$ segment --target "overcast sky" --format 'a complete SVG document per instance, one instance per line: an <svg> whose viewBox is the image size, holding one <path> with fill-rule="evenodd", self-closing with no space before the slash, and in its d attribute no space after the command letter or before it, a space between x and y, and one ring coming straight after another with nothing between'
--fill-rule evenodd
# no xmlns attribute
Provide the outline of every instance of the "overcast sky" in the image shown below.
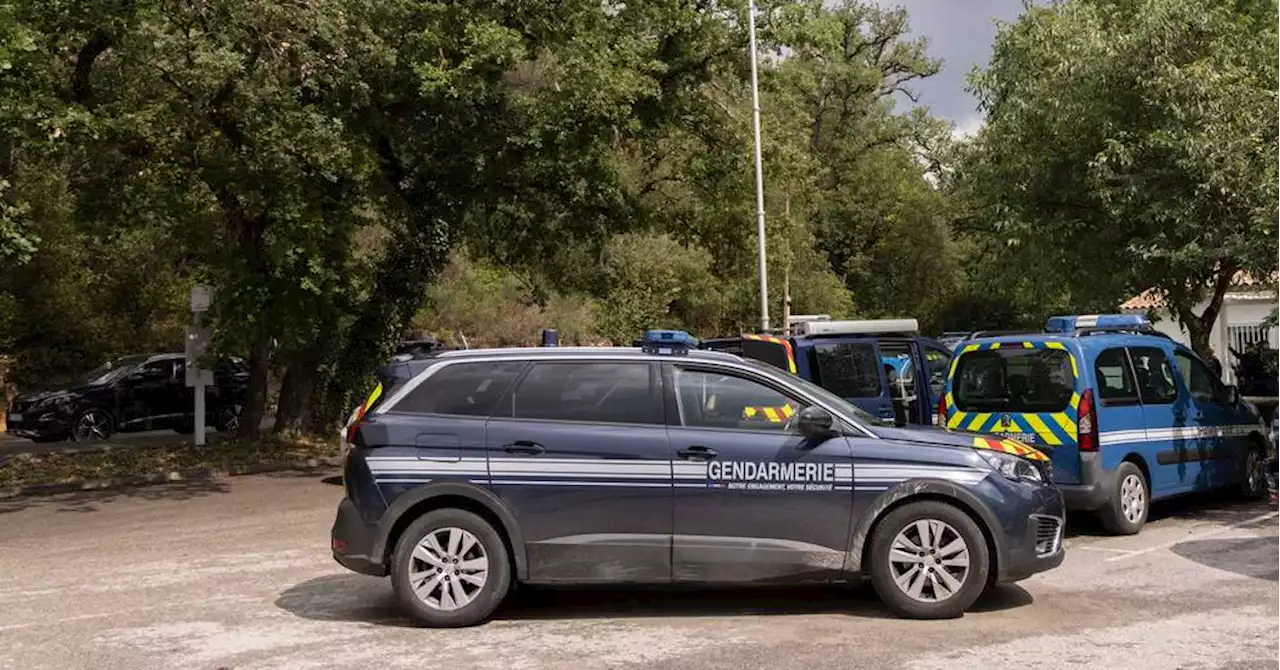
<svg viewBox="0 0 1280 670"><path fill-rule="evenodd" d="M927 38L929 42L928 52L930 56L943 59L942 69L938 74L915 84L915 90L920 93L920 104L928 106L934 115L951 121L957 125L957 132L967 134L973 132L982 123L974 98L965 91L965 76L975 66L985 66L989 59L997 21L1011 21L1022 13L1023 0L875 0L883 6L903 6L908 10L913 34Z"/></svg>

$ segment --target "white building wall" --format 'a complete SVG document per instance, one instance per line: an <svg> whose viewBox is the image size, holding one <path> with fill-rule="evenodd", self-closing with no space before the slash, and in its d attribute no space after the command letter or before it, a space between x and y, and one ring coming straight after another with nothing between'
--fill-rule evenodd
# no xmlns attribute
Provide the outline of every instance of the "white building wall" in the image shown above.
<svg viewBox="0 0 1280 670"><path fill-rule="evenodd" d="M1228 293L1224 298L1223 307L1211 332L1210 341L1224 367L1224 382L1234 383L1233 365L1236 360L1229 353L1229 328L1233 326L1256 326L1263 323L1277 304L1276 293ZM1153 324L1155 328L1176 340L1190 346L1190 335L1183 326L1171 317L1165 309L1156 310L1157 321ZM1280 332L1275 328L1271 328L1267 338L1273 348L1280 348ZM1208 303L1207 299L1194 307L1194 312L1202 314ZM1130 312L1141 312L1144 310L1124 310Z"/></svg>

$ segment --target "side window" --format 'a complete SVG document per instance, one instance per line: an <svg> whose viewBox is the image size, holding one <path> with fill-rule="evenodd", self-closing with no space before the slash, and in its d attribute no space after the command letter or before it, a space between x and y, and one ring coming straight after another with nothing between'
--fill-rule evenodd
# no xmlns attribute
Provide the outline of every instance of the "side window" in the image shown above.
<svg viewBox="0 0 1280 670"><path fill-rule="evenodd" d="M1178 392L1172 367L1164 351L1157 348L1133 347L1129 351L1141 400L1145 404L1171 404L1177 400Z"/></svg>
<svg viewBox="0 0 1280 670"><path fill-rule="evenodd" d="M605 423L661 423L660 404L651 389L649 363L592 362L588 363L537 363L519 384L512 397L511 416L518 418Z"/></svg>
<svg viewBox="0 0 1280 670"><path fill-rule="evenodd" d="M684 369L677 367L674 371L681 425L689 427L782 431L788 419L806 405L764 384L737 376L694 369Z"/></svg>
<svg viewBox="0 0 1280 670"><path fill-rule="evenodd" d="M149 379L171 381L174 377L174 360L170 359L163 359L147 363L144 367Z"/></svg>
<svg viewBox="0 0 1280 670"><path fill-rule="evenodd" d="M814 348L815 365L818 375L817 383L838 396L844 398L855 398L878 397L882 394L880 368L880 364L873 343L846 343L819 345Z"/></svg>
<svg viewBox="0 0 1280 670"><path fill-rule="evenodd" d="M1212 403L1226 403L1226 390L1217 378L1202 361L1186 352L1181 350L1176 350L1175 357L1178 369L1191 395L1197 402Z"/></svg>
<svg viewBox="0 0 1280 670"><path fill-rule="evenodd" d="M500 399L525 367L526 362L474 362L452 364L439 370L422 382L389 410L395 412L473 416L489 416Z"/></svg>
<svg viewBox="0 0 1280 670"><path fill-rule="evenodd" d="M926 366L932 397L936 399L943 394L951 360L951 354L942 350L929 347L925 348Z"/></svg>
<svg viewBox="0 0 1280 670"><path fill-rule="evenodd" d="M1139 401L1139 395L1133 373L1130 368L1128 358L1123 348L1112 348L1099 353L1095 361L1094 370L1100 398L1103 406L1137 405Z"/></svg>

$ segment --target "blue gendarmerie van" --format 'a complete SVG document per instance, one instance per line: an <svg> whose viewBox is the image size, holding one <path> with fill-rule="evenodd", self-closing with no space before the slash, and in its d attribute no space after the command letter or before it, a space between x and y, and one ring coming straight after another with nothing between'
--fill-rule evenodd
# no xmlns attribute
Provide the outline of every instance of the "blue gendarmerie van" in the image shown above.
<svg viewBox="0 0 1280 670"><path fill-rule="evenodd" d="M1069 509L1096 512L1108 531L1118 534L1136 534L1146 522L1150 502L1175 495L1236 486L1249 498L1266 495L1265 463L1269 452L1264 423L1253 406L1243 401L1234 387L1225 385L1193 351L1159 332L1141 315L1052 316L1044 332L981 338L958 344L938 410L948 428L1011 437L1050 454L1053 480L1062 490Z"/></svg>

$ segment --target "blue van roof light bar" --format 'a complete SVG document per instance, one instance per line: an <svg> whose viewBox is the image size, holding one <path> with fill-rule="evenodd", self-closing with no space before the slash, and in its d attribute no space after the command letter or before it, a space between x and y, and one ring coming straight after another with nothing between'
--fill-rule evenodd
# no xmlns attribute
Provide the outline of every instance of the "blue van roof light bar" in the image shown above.
<svg viewBox="0 0 1280 670"><path fill-rule="evenodd" d="M698 346L698 339L686 332L677 330L655 330L646 331L641 341L641 349L646 353L664 355L687 355L689 350Z"/></svg>
<svg viewBox="0 0 1280 670"><path fill-rule="evenodd" d="M1077 315L1053 316L1048 319L1045 330L1049 332L1060 333L1073 333L1085 329L1147 331L1154 330L1151 322L1145 315L1137 314L1097 314L1093 315Z"/></svg>

